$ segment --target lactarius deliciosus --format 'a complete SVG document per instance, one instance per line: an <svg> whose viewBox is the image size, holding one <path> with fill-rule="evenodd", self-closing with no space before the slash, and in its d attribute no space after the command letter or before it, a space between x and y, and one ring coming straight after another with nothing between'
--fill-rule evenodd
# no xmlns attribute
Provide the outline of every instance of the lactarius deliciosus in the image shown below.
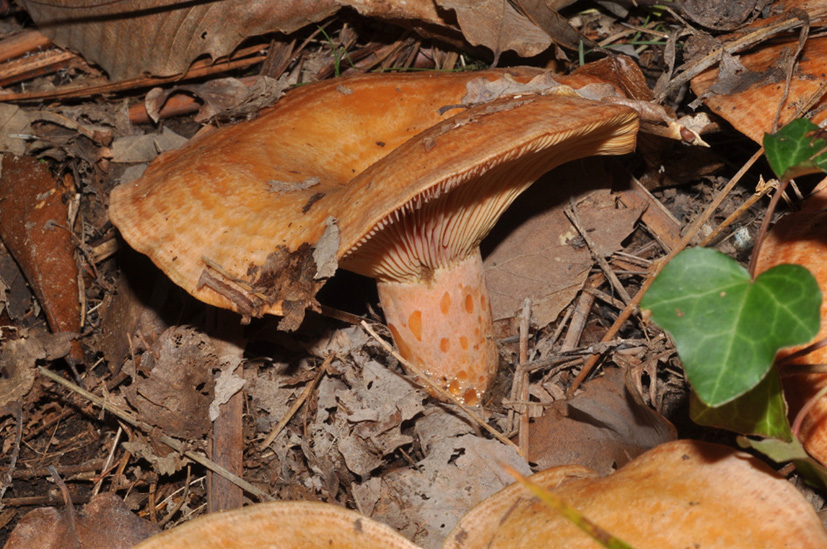
<svg viewBox="0 0 827 549"><path fill-rule="evenodd" d="M556 467L529 477L532 482L555 492L560 498L602 529L637 549L692 548L806 548L827 547L827 534L812 506L789 482L751 455L720 445L695 441L682 440L665 444L647 452L609 476L601 477L581 466ZM479 504L463 518L443 545L443 549L509 548L533 547L577 549L601 547L556 511L547 507L520 485L513 484Z"/></svg>
<svg viewBox="0 0 827 549"><path fill-rule="evenodd" d="M332 549L363 549L367 548L416 549L415 545L390 528L355 512L331 504L304 502L275 502L259 504L227 512L209 514L152 537L140 544L134 549L265 549L269 548L288 549L302 549L314 547L322 547Z"/></svg>
<svg viewBox="0 0 827 549"><path fill-rule="evenodd" d="M116 188L111 197L110 217L130 245L146 254L178 284L200 300L250 316L272 313L285 316L282 327L295 328L307 307L314 307L314 294L338 266L377 279L382 307L400 353L461 399L476 405L494 376L499 358L491 333L492 322L478 245L508 205L538 177L566 161L589 156L624 154L634 149L638 122L636 112L627 107L556 94L519 94L480 104L462 105L469 80L504 78L502 70L471 74L367 75L309 85L293 91L256 119L197 137L181 149L161 156L139 180ZM530 69L513 77L526 79L539 73Z"/></svg>
<svg viewBox="0 0 827 549"><path fill-rule="evenodd" d="M827 296L827 263L824 258L827 253L827 192L822 191L808 199L801 212L785 216L770 230L762 245L756 266L756 273L762 272L776 265L787 263L799 264L810 270L820 285L823 295ZM827 364L827 347L821 347L805 355L788 359L779 367L791 422L809 402L809 409L805 410L797 435L808 453L823 464L827 465L827 398L823 397L810 403L827 384L827 373L806 370L808 365ZM821 327L816 341L827 338L827 298L821 305ZM777 360L782 360L804 346L780 350Z"/></svg>

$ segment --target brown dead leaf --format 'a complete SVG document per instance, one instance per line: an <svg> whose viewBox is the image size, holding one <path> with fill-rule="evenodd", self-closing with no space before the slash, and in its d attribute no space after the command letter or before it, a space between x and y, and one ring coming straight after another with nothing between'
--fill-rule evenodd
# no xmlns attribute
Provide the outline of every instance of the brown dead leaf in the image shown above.
<svg viewBox="0 0 827 549"><path fill-rule="evenodd" d="M188 141L185 137L180 136L165 126L159 134L150 134L132 135L116 138L111 145L112 161L118 163L147 163L153 160L161 153L178 148Z"/></svg>
<svg viewBox="0 0 827 549"><path fill-rule="evenodd" d="M603 376L583 384L584 393L566 401L557 401L530 425L530 438L529 459L543 469L563 465L583 465L603 474L607 474L630 461L647 450L665 442L675 440L677 434L673 425L654 410L635 402L625 385L623 370L610 367Z"/></svg>
<svg viewBox="0 0 827 549"><path fill-rule="evenodd" d="M49 2L24 1L24 6L43 32L56 44L79 51L85 58L98 64L115 80L138 76L145 72L159 76L183 73L195 58L206 55L215 59L228 55L247 37L278 31L286 34L333 14L340 6L333 0L244 0L233 2L182 3L159 0L142 0L126 3L98 3L82 9L72 0Z"/></svg>
<svg viewBox="0 0 827 549"><path fill-rule="evenodd" d="M171 89L159 88L153 88L147 93L145 101L148 114L153 121L157 123L160 117L160 112L167 99L172 95L178 93L186 93L194 95L201 100L203 104L194 118L198 122L205 122L219 113L239 104L247 97L247 86L236 78L218 78L202 84L177 86Z"/></svg>
<svg viewBox="0 0 827 549"><path fill-rule="evenodd" d="M560 182L576 180L579 190L611 185L611 180L600 163L593 159L586 163L577 163L562 167L545 176L520 197L503 217L483 245L485 272L495 319L512 317L522 306L525 297L532 298L532 323L540 328L553 321L580 290L593 263L591 254L563 212L570 187ZM609 189L590 193L588 203L579 206L579 212L586 229L605 257L620 248L620 244L631 232L642 211L641 206L619 210Z"/></svg>
<svg viewBox="0 0 827 549"><path fill-rule="evenodd" d="M38 329L23 330L18 339L4 341L0 347L0 411L13 404L18 403L32 388L36 373L36 363L40 360L56 360L70 354L73 340L78 334L65 332L50 334Z"/></svg>
<svg viewBox="0 0 827 549"><path fill-rule="evenodd" d="M439 37L460 44L449 10L454 11L462 33L469 43L490 48L497 58L502 51L511 50L522 56L534 56L549 47L551 40L547 34L504 0L442 0L435 3L429 1L381 0L279 0L194 3L173 3L163 0L143 0L126 4L106 2L82 9L69 0L45 3L27 0L22 3L43 32L57 45L79 51L83 56L104 68L114 81L149 73L160 77L183 73L194 59L206 55L214 59L229 55L245 38L276 32L287 34L328 17L344 6L353 7L363 16L382 18L406 24L430 38ZM443 12L448 12L447 20L443 18Z"/></svg>
<svg viewBox="0 0 827 549"><path fill-rule="evenodd" d="M530 57L540 53L549 47L551 40L549 36L527 18L519 13L506 0L435 0L443 8L454 10L459 24L465 38L473 45L483 45L494 51L495 63L502 51L511 50L523 57Z"/></svg>
<svg viewBox="0 0 827 549"><path fill-rule="evenodd" d="M524 13L526 17L546 33L555 42L567 48L577 50L581 43L584 47L591 48L597 46L593 41L583 35L569 24L568 20L559 14L559 10L572 4L577 0L517 0L514 4Z"/></svg>
<svg viewBox="0 0 827 549"><path fill-rule="evenodd" d="M78 299L78 270L75 260L72 236L67 226L69 222L68 205L63 200L63 190L55 181L44 164L35 158L4 155L0 180L0 237L23 271L45 313L51 329L56 332L80 332L80 307Z"/></svg>
<svg viewBox="0 0 827 549"><path fill-rule="evenodd" d="M5 103L0 104L0 151L9 152L16 155L23 155L26 151L26 136L31 135L32 131L30 124L31 120L30 114L17 106Z"/></svg>
<svg viewBox="0 0 827 549"><path fill-rule="evenodd" d="M724 2L717 0L683 0L675 4L681 13L692 21L710 29L721 31L731 31L741 28L746 23L760 15L762 10L771 0L731 0Z"/></svg>
<svg viewBox="0 0 827 549"><path fill-rule="evenodd" d="M758 143L762 142L764 133L772 131L773 122L785 92L786 70L798 46L797 35L792 41L762 45L752 52L736 57L724 54L719 65L700 74L691 80L691 89L714 112L729 122L739 131ZM797 116L798 109L817 93L824 80L823 76L827 67L827 37L809 37L794 66L788 94L782 108L778 123L779 128ZM813 123L819 124L827 118L827 111L823 108L827 101L827 96L823 96L811 107Z"/></svg>
<svg viewBox="0 0 827 549"><path fill-rule="evenodd" d="M75 515L74 509L70 508L60 511L52 507L36 509L26 514L17 524L7 541L4 549L44 549L91 548L127 549L160 531L158 526L138 517L128 509L121 498L111 493L101 493L92 498L80 512Z"/></svg>
<svg viewBox="0 0 827 549"><path fill-rule="evenodd" d="M211 426L208 416L208 408L213 399L214 380L212 370L218 367L218 358L208 336L191 327L174 326L165 331L159 338L157 344L143 355L132 384L124 389L127 401L139 411L142 420L160 428L168 435L188 439L199 439L207 434Z"/></svg>

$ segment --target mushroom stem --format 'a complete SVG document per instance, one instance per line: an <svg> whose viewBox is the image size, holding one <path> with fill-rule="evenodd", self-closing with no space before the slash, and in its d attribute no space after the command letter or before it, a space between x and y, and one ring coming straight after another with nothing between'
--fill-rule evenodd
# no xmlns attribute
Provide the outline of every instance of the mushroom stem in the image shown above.
<svg viewBox="0 0 827 549"><path fill-rule="evenodd" d="M475 248L471 254L450 267L432 269L421 279L406 281L378 281L378 292L388 325L401 356L423 370L437 382L468 405L478 405L496 375L499 357L496 344L490 335L493 331L493 321L479 248Z"/></svg>

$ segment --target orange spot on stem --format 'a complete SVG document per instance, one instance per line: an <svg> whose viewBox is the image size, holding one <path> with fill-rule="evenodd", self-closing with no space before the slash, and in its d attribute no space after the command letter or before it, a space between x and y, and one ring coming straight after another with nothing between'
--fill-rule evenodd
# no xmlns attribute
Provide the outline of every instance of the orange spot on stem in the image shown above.
<svg viewBox="0 0 827 549"><path fill-rule="evenodd" d="M443 295L440 302L440 308L443 315L447 315L450 308L451 300L449 293L446 291Z"/></svg>
<svg viewBox="0 0 827 549"><path fill-rule="evenodd" d="M474 309L474 303L472 295L469 293L470 294L466 294L465 301L465 308L466 312L471 313L473 313Z"/></svg>
<svg viewBox="0 0 827 549"><path fill-rule="evenodd" d="M405 342L397 329L393 324L387 325L392 333L393 338L396 343L399 350L400 355L407 360L411 360L412 355L411 351L409 347Z"/></svg>
<svg viewBox="0 0 827 549"><path fill-rule="evenodd" d="M416 310L408 317L408 327L418 342L422 340L422 315L420 310Z"/></svg>
<svg viewBox="0 0 827 549"><path fill-rule="evenodd" d="M448 338L442 338L440 341L440 348L442 352L448 352L450 345Z"/></svg>

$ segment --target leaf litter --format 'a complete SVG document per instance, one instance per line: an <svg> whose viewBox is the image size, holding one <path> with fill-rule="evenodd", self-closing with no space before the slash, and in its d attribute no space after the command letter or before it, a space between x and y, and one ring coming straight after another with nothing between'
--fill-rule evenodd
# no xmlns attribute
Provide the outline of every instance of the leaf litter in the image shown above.
<svg viewBox="0 0 827 549"><path fill-rule="evenodd" d="M619 164L591 162L565 167L546 177L555 179L526 201L533 215L514 210L484 245L503 365L497 386L481 412L487 422L506 435L529 440L528 462L513 447L489 438L457 408L437 402L401 373L397 361L360 328L309 312L295 333L278 332L273 319L254 320L244 331L242 372L238 374L215 354L221 343L205 327L205 309L171 286L162 274L118 244L105 216L106 197L115 182L133 179L143 164L194 135L208 118L221 124L251 116L288 86L327 75L401 66L452 69L481 60L512 64L515 50L534 64L568 68L573 52L549 44L595 43L629 31L618 23L626 17L652 33L679 33L678 20L645 28L640 13L609 1L606 11L561 17L566 3L525 3L520 13L507 2L486 2L505 19L485 18L477 3L438 2L441 11L418 11L401 3L359 3L358 14L333 15L344 2L295 2L283 21L266 20L243 31L255 45L235 67L267 65L269 73L251 84L238 68L226 82L211 77L199 84L161 82L156 77L186 71L194 57L207 53L218 59L236 47L239 35L209 36L210 44L178 49L163 40L154 47L123 50L96 39L81 54L100 64L113 80L79 62L64 70L68 85L39 77L9 92L48 94L85 86L145 86L122 95L38 108L2 103L0 150L41 157L62 183L70 175L75 187L52 187L66 210L52 216L72 239L66 249L80 276L68 299L78 310L84 355L78 375L85 385L155 428L145 432L117 422L81 398L35 377L35 364L61 370L68 333L47 335L43 311L56 304L50 297L33 297L24 280L36 289L34 269L0 249L0 355L26 367L4 368L0 394L21 407L25 441L0 513L4 541L29 507L56 500L25 500L47 494L46 477L28 481L19 473L55 464L78 467L66 480L71 498L91 506L100 485L116 494L107 506L126 500L129 516L172 525L204 512L209 483L190 479L189 470L203 468L159 442L161 433L180 439L190 451L203 452L209 447L210 411L237 394L244 398L242 476L274 498L325 501L350 507L393 526L424 547L437 547L466 510L513 481L498 464L505 463L525 474L558 463L583 463L605 474L644 450L675 436L668 417L685 433L686 387L672 354L660 338L644 343L649 328L632 319L614 343L600 342L624 306L616 291L595 270L594 254L604 258L633 296L653 262L680 242L682 226L712 199L709 183L720 186L723 179L713 176L735 161L714 151L674 166L670 149L661 138L641 138L640 157ZM367 318L384 335L374 297L358 294L358 283L333 294L328 313L341 319ZM650 79L665 71L661 44L625 48ZM576 397L567 394L580 366L596 353L604 356L604 373L585 383ZM705 26L739 26L744 14L708 12L712 3L693 16ZM14 415L0 415L4 467L14 450ZM573 197L594 251L562 213ZM528 375L527 403L513 397L509 390L516 371ZM186 115L170 118L164 112L177 96L195 97ZM530 298L531 331L521 337L516 323L525 298ZM364 23L372 17L407 22L414 34L386 23L380 33ZM126 17L115 25L142 34L149 21ZM722 216L734 212L743 196L736 193L723 205ZM727 88L714 88L719 97L738 94L737 74ZM265 27L279 28L288 34L252 37ZM696 134L715 128L702 118L691 126ZM668 102L681 114L690 114L676 94ZM54 32L56 43L73 44L71 36ZM148 114L160 123L127 122ZM310 18L319 22L328 39L314 25L299 30ZM628 184L630 171L648 188ZM200 6L184 14L184 30ZM807 82L807 64L793 78ZM34 20L51 15L33 6ZM104 516L97 523L110 525L122 520ZM189 70L210 70L196 63Z"/></svg>

